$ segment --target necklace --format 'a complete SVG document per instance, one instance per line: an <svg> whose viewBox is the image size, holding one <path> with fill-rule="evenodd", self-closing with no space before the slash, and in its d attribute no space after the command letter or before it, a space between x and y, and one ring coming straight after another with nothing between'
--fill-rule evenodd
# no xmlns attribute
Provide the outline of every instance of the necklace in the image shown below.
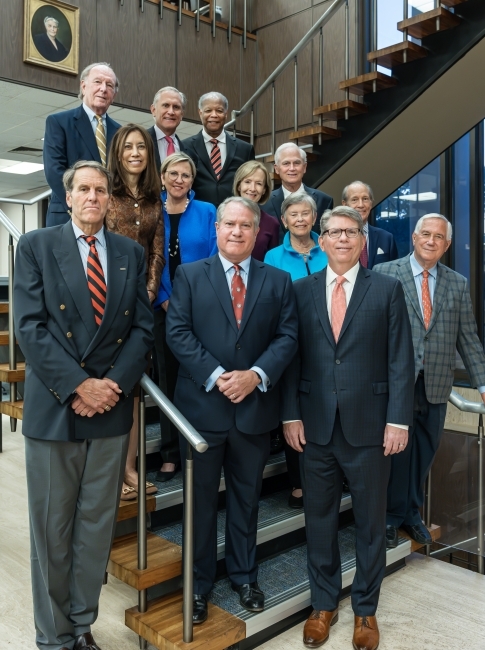
<svg viewBox="0 0 485 650"><path fill-rule="evenodd" d="M170 241L169 244L168 250L170 258L171 257L175 257L177 255L179 248L179 241L178 232L175 246L173 252L170 247ZM164 202L164 208L167 215L169 214L168 209L167 202L167 198ZM189 198L187 198L185 206L181 214L183 214L186 210L189 204Z"/></svg>
<svg viewBox="0 0 485 650"><path fill-rule="evenodd" d="M291 242L294 248L299 247L303 249L299 251L297 250L298 253L303 255L307 255L313 247L314 245L313 240L311 240L310 244L305 246L303 246L298 242L299 243L294 242L296 243Z"/></svg>

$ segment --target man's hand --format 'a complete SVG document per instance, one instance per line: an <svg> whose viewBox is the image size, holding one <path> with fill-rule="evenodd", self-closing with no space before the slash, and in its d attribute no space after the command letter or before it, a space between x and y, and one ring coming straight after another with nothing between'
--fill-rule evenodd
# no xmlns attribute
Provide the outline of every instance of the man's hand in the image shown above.
<svg viewBox="0 0 485 650"><path fill-rule="evenodd" d="M255 372L251 370L245 371L234 371L222 373L216 383L220 390L231 402L236 404L242 402L244 398L252 392L261 381L259 375Z"/></svg>
<svg viewBox="0 0 485 650"><path fill-rule="evenodd" d="M122 391L117 384L117 383L107 378L101 379L88 378L77 387L76 391L77 395L82 401L86 407L96 410L95 412L101 413L114 407L119 400L119 395ZM76 397L72 404L76 403ZM79 406L79 403L76 408L73 406L74 410Z"/></svg>
<svg viewBox="0 0 485 650"><path fill-rule="evenodd" d="M384 455L386 456L402 452L406 448L408 441L408 431L402 428L386 425L384 436Z"/></svg>
<svg viewBox="0 0 485 650"><path fill-rule="evenodd" d="M74 399L71 403L71 406L75 413L84 417L91 417L97 413L104 413L104 409L98 409L100 410L93 409L85 404L78 394Z"/></svg>
<svg viewBox="0 0 485 650"><path fill-rule="evenodd" d="M302 420L294 421L293 422L283 423L283 433L286 441L290 447L299 452L303 452L303 447L306 443L304 432L304 426Z"/></svg>

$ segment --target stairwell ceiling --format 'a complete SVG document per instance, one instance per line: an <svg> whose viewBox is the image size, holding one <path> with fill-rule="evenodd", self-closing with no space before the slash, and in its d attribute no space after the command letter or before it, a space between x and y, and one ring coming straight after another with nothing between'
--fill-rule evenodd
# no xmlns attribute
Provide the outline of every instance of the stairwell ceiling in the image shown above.
<svg viewBox="0 0 485 650"><path fill-rule="evenodd" d="M14 160L37 163L42 163L43 141L46 117L50 114L77 107L80 102L75 97L0 80L0 159ZM23 196L32 192L39 193L47 188L44 170L27 175L0 173L0 198ZM139 124L147 128L153 125L153 119L147 107L146 112L129 109L114 105L108 110L111 117L123 125L132 122ZM200 125L183 121L176 132L182 140L200 131Z"/></svg>

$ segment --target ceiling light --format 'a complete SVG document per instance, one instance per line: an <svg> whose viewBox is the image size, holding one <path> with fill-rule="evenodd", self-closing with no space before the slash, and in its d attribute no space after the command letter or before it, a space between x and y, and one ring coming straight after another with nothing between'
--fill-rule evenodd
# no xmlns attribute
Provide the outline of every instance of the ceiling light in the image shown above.
<svg viewBox="0 0 485 650"><path fill-rule="evenodd" d="M39 163L24 162L8 160L4 159L0 159L0 172L10 173L22 175L26 175L37 172L43 170L44 166Z"/></svg>
<svg viewBox="0 0 485 650"><path fill-rule="evenodd" d="M437 193L433 192L422 192L424 193L414 194L400 195L398 198L405 201L433 201L437 199Z"/></svg>

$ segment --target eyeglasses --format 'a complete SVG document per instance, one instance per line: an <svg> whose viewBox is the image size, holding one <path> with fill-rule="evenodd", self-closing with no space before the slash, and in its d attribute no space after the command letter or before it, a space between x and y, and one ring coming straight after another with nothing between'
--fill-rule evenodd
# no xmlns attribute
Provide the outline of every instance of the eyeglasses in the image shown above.
<svg viewBox="0 0 485 650"><path fill-rule="evenodd" d="M170 180L174 181L178 180L179 177L181 177L182 181L186 182L191 180L194 176L191 174L183 173L179 173L173 170L167 172L167 175Z"/></svg>
<svg viewBox="0 0 485 650"><path fill-rule="evenodd" d="M345 233L345 236L350 239L358 237L362 232L359 228L346 228L348 229L333 228L323 232L322 235L328 234L329 238L333 239L337 239L341 237L342 233Z"/></svg>

